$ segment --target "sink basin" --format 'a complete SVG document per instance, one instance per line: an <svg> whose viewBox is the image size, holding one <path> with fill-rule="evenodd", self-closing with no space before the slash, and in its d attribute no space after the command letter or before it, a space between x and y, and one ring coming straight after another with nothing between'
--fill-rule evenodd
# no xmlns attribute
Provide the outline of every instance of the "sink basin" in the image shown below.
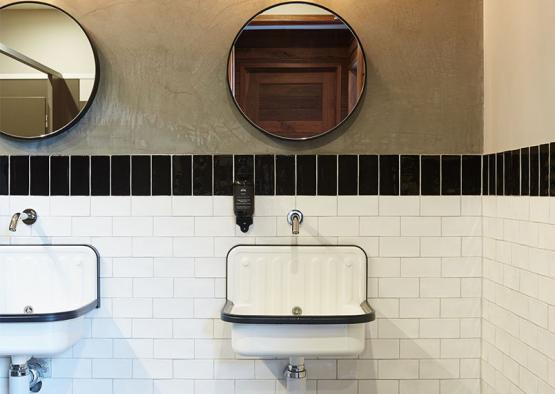
<svg viewBox="0 0 555 394"><path fill-rule="evenodd" d="M99 255L93 247L84 245L0 245L0 356L12 356L12 360L32 357L49 357L65 351L75 344L83 335L85 331L84 315L99 306Z"/></svg>
<svg viewBox="0 0 555 394"><path fill-rule="evenodd" d="M376 316L367 301L367 257L364 251L356 246L338 246L238 245L230 250L227 257L227 300L221 314L221 320L232 323L232 347L238 354L248 356L343 356L360 354L365 348L365 323L373 321Z"/></svg>

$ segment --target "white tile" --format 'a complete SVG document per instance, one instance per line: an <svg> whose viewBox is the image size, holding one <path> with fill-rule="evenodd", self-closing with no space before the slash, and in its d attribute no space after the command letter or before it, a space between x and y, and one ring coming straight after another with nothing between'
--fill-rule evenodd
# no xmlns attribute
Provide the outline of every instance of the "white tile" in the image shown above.
<svg viewBox="0 0 555 394"><path fill-rule="evenodd" d="M458 338L460 334L460 325L458 319L422 319L420 322L420 338Z"/></svg>
<svg viewBox="0 0 555 394"><path fill-rule="evenodd" d="M138 277L153 277L153 258L113 258L113 277L125 277L129 278Z"/></svg>
<svg viewBox="0 0 555 394"><path fill-rule="evenodd" d="M461 216L482 216L482 196L461 196Z"/></svg>
<svg viewBox="0 0 555 394"><path fill-rule="evenodd" d="M236 380L235 384L236 394L275 394L275 382L272 380Z"/></svg>
<svg viewBox="0 0 555 394"><path fill-rule="evenodd" d="M74 196L70 197L62 196L50 196L50 214L53 216L89 216L91 211L91 202L90 197L80 196Z"/></svg>
<svg viewBox="0 0 555 394"><path fill-rule="evenodd" d="M133 278L133 297L173 297L173 280L170 278Z"/></svg>
<svg viewBox="0 0 555 394"><path fill-rule="evenodd" d="M171 359L180 359L195 358L195 341L191 339L154 339L154 358Z"/></svg>
<svg viewBox="0 0 555 394"><path fill-rule="evenodd" d="M214 255L214 238L210 237L181 237L173 239L173 252L174 256L179 257L208 257Z"/></svg>
<svg viewBox="0 0 555 394"><path fill-rule="evenodd" d="M113 220L113 232L114 236L153 236L153 219L149 217L115 217Z"/></svg>
<svg viewBox="0 0 555 394"><path fill-rule="evenodd" d="M446 217L442 218L442 236L465 236L469 237L476 236L481 236L482 226L482 222L481 217Z"/></svg>
<svg viewBox="0 0 555 394"><path fill-rule="evenodd" d="M360 235L367 236L401 236L401 226L399 217L361 217L360 220Z"/></svg>
<svg viewBox="0 0 555 394"><path fill-rule="evenodd" d="M420 197L416 196L379 196L379 216L418 216L420 208Z"/></svg>
<svg viewBox="0 0 555 394"><path fill-rule="evenodd" d="M233 216L234 213L233 208L233 196L213 196L213 216ZM259 201L260 196L257 196L256 205L258 205Z"/></svg>
<svg viewBox="0 0 555 394"><path fill-rule="evenodd" d="M132 339L115 339L113 342L114 358L132 359L153 358L153 339Z"/></svg>
<svg viewBox="0 0 555 394"><path fill-rule="evenodd" d="M172 298L162 298L158 299L153 299L153 314L154 318L162 319L171 318L178 318L180 319L193 317L194 311L194 304L192 299Z"/></svg>
<svg viewBox="0 0 555 394"><path fill-rule="evenodd" d="M44 196L2 196L0 202L2 204L2 208L0 208L0 215L10 216L17 212L21 212L28 208L34 208L39 217L46 216L50 216L51 209L50 206L50 197ZM57 215L60 216L71 216L68 214L63 215Z"/></svg>
<svg viewBox="0 0 555 394"><path fill-rule="evenodd" d="M461 255L461 237L422 237L421 240L421 255L424 257L452 257Z"/></svg>
<svg viewBox="0 0 555 394"><path fill-rule="evenodd" d="M352 217L320 217L318 221L318 226L319 234L323 236L359 236L359 219Z"/></svg>
<svg viewBox="0 0 555 394"><path fill-rule="evenodd" d="M210 338L214 337L214 324L213 320L209 319L201 319L198 318L194 319L177 319L173 321L173 333L175 338L183 338L187 339L192 338Z"/></svg>
<svg viewBox="0 0 555 394"><path fill-rule="evenodd" d="M132 329L132 321L129 319L94 319L92 322L92 333L93 337L98 338L126 338L131 337Z"/></svg>
<svg viewBox="0 0 555 394"><path fill-rule="evenodd" d="M253 219L254 223L249 227L248 233L243 233L239 226L235 226L235 235L239 237L244 237L267 236L276 236L277 230L277 225L275 217L261 217L255 216ZM279 219L282 220L282 218Z"/></svg>
<svg viewBox="0 0 555 394"><path fill-rule="evenodd" d="M133 338L167 338L171 337L172 333L172 324L171 320L163 319L133 319Z"/></svg>
<svg viewBox="0 0 555 394"><path fill-rule="evenodd" d="M289 211L295 207L295 196L256 196L255 207L255 216L264 216L279 217L286 218Z"/></svg>
<svg viewBox="0 0 555 394"><path fill-rule="evenodd" d="M172 367L172 360L144 359L133 359L133 379L165 379L172 378L173 374Z"/></svg>
<svg viewBox="0 0 555 394"><path fill-rule="evenodd" d="M154 236L190 236L194 235L194 218L188 217L155 217L154 220Z"/></svg>
<svg viewBox="0 0 555 394"><path fill-rule="evenodd" d="M124 359L96 359L92 361L92 374L94 378L130 378L132 375L132 361Z"/></svg>
<svg viewBox="0 0 555 394"><path fill-rule="evenodd" d="M132 210L131 214L134 216L145 216L149 217L156 216L170 216L172 213L172 197L168 196L133 196L131 199L131 206Z"/></svg>
<svg viewBox="0 0 555 394"><path fill-rule="evenodd" d="M440 339L401 339L400 342L400 358L407 359L436 359L440 357Z"/></svg>
<svg viewBox="0 0 555 394"><path fill-rule="evenodd" d="M425 258L401 258L401 276L406 277L437 277L441 276L441 271L442 267L441 258L432 258L429 257Z"/></svg>
<svg viewBox="0 0 555 394"><path fill-rule="evenodd" d="M172 214L179 216L213 216L213 198L210 196L172 196Z"/></svg>
<svg viewBox="0 0 555 394"><path fill-rule="evenodd" d="M338 216L374 216L378 215L379 211L379 198L376 196L338 196Z"/></svg>
<svg viewBox="0 0 555 394"><path fill-rule="evenodd" d="M353 380L320 380L318 383L318 393L327 394L357 394L357 382Z"/></svg>
<svg viewBox="0 0 555 394"><path fill-rule="evenodd" d="M453 379L459 377L459 371L460 365L458 359L453 359L445 360L436 359L432 360L420 360L420 379Z"/></svg>
<svg viewBox="0 0 555 394"><path fill-rule="evenodd" d="M460 279L456 278L420 278L420 295L423 297L460 297L461 293L460 284Z"/></svg>
<svg viewBox="0 0 555 394"><path fill-rule="evenodd" d="M439 317L440 313L440 299L412 298L406 298L400 300L400 318L432 318Z"/></svg>
<svg viewBox="0 0 555 394"><path fill-rule="evenodd" d="M72 234L75 236L112 236L112 217L73 217L71 225L72 225Z"/></svg>
<svg viewBox="0 0 555 394"><path fill-rule="evenodd" d="M113 384L114 388L114 392L120 394L153 394L153 383L151 380L141 379L132 380L124 379L115 379Z"/></svg>
<svg viewBox="0 0 555 394"><path fill-rule="evenodd" d="M235 219L232 217L195 217L194 227L195 235L198 236L235 236Z"/></svg>
<svg viewBox="0 0 555 394"><path fill-rule="evenodd" d="M439 381L435 380L403 380L399 382L399 394L439 394L440 390Z"/></svg>
<svg viewBox="0 0 555 394"><path fill-rule="evenodd" d="M418 361L414 360L379 360L379 379L418 379Z"/></svg>
<svg viewBox="0 0 555 394"><path fill-rule="evenodd" d="M140 257L167 257L172 256L173 252L172 239L170 238L154 237L134 237L132 240L133 256Z"/></svg>
<svg viewBox="0 0 555 394"><path fill-rule="evenodd" d="M419 238L415 237L381 237L380 240L380 255L383 257L414 257L419 256L420 252L420 242Z"/></svg>
<svg viewBox="0 0 555 394"><path fill-rule="evenodd" d="M419 280L415 278L381 278L379 281L379 296L382 297L418 297L419 293Z"/></svg>
<svg viewBox="0 0 555 394"><path fill-rule="evenodd" d="M420 212L422 216L459 216L461 213L461 197L457 196L422 196L421 199L421 212Z"/></svg>
<svg viewBox="0 0 555 394"><path fill-rule="evenodd" d="M296 196L296 209L300 210L306 217L317 216L330 216L337 215L337 196Z"/></svg>
<svg viewBox="0 0 555 394"><path fill-rule="evenodd" d="M211 360L174 360L174 377L180 379L210 379L214 378L214 362Z"/></svg>
<svg viewBox="0 0 555 394"><path fill-rule="evenodd" d="M232 348L230 340L224 339L196 339L195 342L195 359L234 359L236 355Z"/></svg>
<svg viewBox="0 0 555 394"><path fill-rule="evenodd" d="M194 274L194 258L154 258L154 276L159 277L192 277Z"/></svg>
<svg viewBox="0 0 555 394"><path fill-rule="evenodd" d="M441 235L441 219L433 217L403 217L401 220L401 235L406 236L437 236Z"/></svg>
<svg viewBox="0 0 555 394"><path fill-rule="evenodd" d="M376 379L378 374L378 362L374 360L338 360L338 379Z"/></svg>
<svg viewBox="0 0 555 394"><path fill-rule="evenodd" d="M131 198L124 196L90 196L91 206L91 216L104 216L108 217L117 216L122 216L126 217L131 215Z"/></svg>
<svg viewBox="0 0 555 394"><path fill-rule="evenodd" d="M74 235L78 236L83 235L98 235L96 234L92 234L95 230L99 230L100 232L104 232L105 228L93 228L90 234L79 234L80 227L74 229L72 233L72 220L70 217L44 217L40 216L34 226L30 226L32 235L42 237L65 236L69 236ZM107 228L110 234L100 234L103 235L111 235L111 229ZM21 229L18 225L18 231Z"/></svg>
<svg viewBox="0 0 555 394"><path fill-rule="evenodd" d="M113 307L113 316L117 318L152 318L152 300L143 298L117 298L112 300Z"/></svg>

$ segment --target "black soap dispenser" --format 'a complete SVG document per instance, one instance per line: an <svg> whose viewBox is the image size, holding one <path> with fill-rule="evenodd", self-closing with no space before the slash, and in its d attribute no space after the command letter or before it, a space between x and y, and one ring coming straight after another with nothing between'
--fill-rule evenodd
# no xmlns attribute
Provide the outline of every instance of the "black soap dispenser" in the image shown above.
<svg viewBox="0 0 555 394"><path fill-rule="evenodd" d="M248 232L249 228L253 223L254 205L254 187L253 183L247 180L238 180L234 182L233 189L233 194L234 212L236 216L236 223L240 228L243 233Z"/></svg>

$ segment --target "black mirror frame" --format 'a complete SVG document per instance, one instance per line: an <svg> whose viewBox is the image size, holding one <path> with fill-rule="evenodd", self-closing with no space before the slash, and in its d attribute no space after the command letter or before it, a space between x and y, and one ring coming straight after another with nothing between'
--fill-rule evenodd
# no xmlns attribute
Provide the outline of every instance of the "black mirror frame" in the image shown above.
<svg viewBox="0 0 555 394"><path fill-rule="evenodd" d="M44 140L61 134L69 130L77 124L89 110L96 96L98 89L100 78L100 71L99 60L97 50L91 37L77 19L63 9L55 5L40 1L28 1L22 0L0 6L0 11L5 8L16 5L27 4L34 4L46 6L60 11L73 20L81 29L88 41L92 51L95 63L95 77L91 94L87 102L83 108L70 123L52 133L34 137L23 137L10 134L1 130L0 131L0 135L5 136L11 139L22 141L35 141Z"/></svg>
<svg viewBox="0 0 555 394"><path fill-rule="evenodd" d="M228 56L226 64L226 82L229 93L235 105L245 119L254 127L265 134L273 138L284 141L305 141L317 139L327 135L335 131L345 124L358 109L366 90L368 75L367 57L360 39L350 24L343 18L333 10L325 6L307 1L286 1L277 3L263 9L250 18L240 29L233 41ZM266 130L259 126L250 119L240 106L233 94L233 90L230 82L229 67L234 47L245 28L258 16L268 10L276 7L290 4L303 4L318 7L327 11L339 18L349 29L357 41L364 59L364 82L356 104L348 115L334 127L328 130L313 136L300 138L293 138L277 135Z"/></svg>

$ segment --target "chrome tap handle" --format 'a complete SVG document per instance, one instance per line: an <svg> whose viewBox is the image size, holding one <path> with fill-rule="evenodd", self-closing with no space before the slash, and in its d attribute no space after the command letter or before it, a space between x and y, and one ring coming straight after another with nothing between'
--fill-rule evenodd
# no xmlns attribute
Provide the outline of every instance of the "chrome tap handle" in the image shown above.
<svg viewBox="0 0 555 394"><path fill-rule="evenodd" d="M301 211L295 209L293 210L292 210L288 213L287 218L288 223L292 226L292 234L294 235L298 235L299 231L300 225L303 221L304 216Z"/></svg>

